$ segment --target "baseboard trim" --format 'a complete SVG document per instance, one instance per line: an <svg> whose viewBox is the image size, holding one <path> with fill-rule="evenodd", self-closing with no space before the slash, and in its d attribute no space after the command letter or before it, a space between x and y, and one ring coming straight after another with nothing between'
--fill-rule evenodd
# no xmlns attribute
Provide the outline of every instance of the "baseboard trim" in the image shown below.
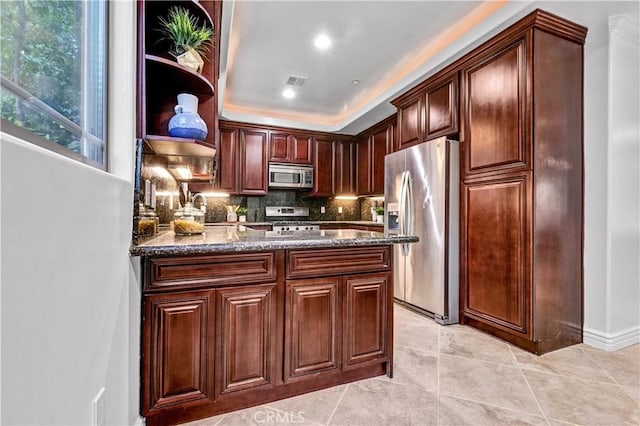
<svg viewBox="0 0 640 426"><path fill-rule="evenodd" d="M635 344L640 343L640 326L636 326L614 333L606 333L596 330L590 329L585 327L583 331L583 342L590 346L607 351L615 351Z"/></svg>

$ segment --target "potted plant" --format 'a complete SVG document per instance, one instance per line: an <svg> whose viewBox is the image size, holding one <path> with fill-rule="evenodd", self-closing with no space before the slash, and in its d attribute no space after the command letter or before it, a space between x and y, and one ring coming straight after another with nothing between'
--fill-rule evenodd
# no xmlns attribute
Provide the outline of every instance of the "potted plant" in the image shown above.
<svg viewBox="0 0 640 426"><path fill-rule="evenodd" d="M376 209L376 215L377 213L376 220L379 223L384 223L384 207L382 206L378 206Z"/></svg>
<svg viewBox="0 0 640 426"><path fill-rule="evenodd" d="M180 6L175 6L169 9L168 18L162 17L159 18L160 24L159 32L165 36L160 40L169 40L171 44L171 50L168 52L174 56L179 64L192 69L200 73L204 62L202 58L210 50L213 40L214 31L204 23L199 26L199 19L191 14L188 10Z"/></svg>
<svg viewBox="0 0 640 426"><path fill-rule="evenodd" d="M248 210L246 207L239 207L236 209L236 213L238 217L239 222L246 222L246 217Z"/></svg>

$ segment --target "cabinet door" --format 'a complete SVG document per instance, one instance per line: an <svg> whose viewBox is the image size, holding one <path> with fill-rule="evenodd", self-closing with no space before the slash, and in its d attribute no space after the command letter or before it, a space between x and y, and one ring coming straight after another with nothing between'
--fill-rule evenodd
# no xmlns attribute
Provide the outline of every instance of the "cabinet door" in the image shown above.
<svg viewBox="0 0 640 426"><path fill-rule="evenodd" d="M382 195L384 192L384 159L387 153L391 152L393 128L393 125L386 128L375 133L371 136L371 155L372 159L371 170L371 176L370 180L371 184L371 194L378 195Z"/></svg>
<svg viewBox="0 0 640 426"><path fill-rule="evenodd" d="M345 300L343 319L343 367L356 366L364 362L386 357L388 344L387 340L389 323L387 315L389 309L388 304L389 274L375 274L377 275L356 276L344 278Z"/></svg>
<svg viewBox="0 0 640 426"><path fill-rule="evenodd" d="M228 288L217 290L216 298L217 318L216 355L215 359L216 379L216 399L233 392L261 387L267 389L274 386L276 362L276 309L275 284L270 285L250 286L235 288Z"/></svg>
<svg viewBox="0 0 640 426"><path fill-rule="evenodd" d="M290 150L288 138L288 134L281 134L273 133L270 135L269 156L269 161L278 162L289 162L290 156Z"/></svg>
<svg viewBox="0 0 640 426"><path fill-rule="evenodd" d="M335 195L355 195L354 174L353 172L354 168L354 145L352 142L344 141L334 141L334 177Z"/></svg>
<svg viewBox="0 0 640 426"><path fill-rule="evenodd" d="M205 404L213 401L213 374L212 361L213 353L214 291L199 291L166 295L145 296L144 301L142 371L143 415L152 410L184 403L200 401Z"/></svg>
<svg viewBox="0 0 640 426"><path fill-rule="evenodd" d="M424 109L423 105L424 93L421 93L413 99L408 101L405 105L401 106L398 111L398 149L402 149L415 144L422 142L424 138L423 121Z"/></svg>
<svg viewBox="0 0 640 426"><path fill-rule="evenodd" d="M314 377L315 373L339 368L339 357L340 343L338 339L340 277L312 279L294 281L287 281L285 309L285 381L288 382L307 377Z"/></svg>
<svg viewBox="0 0 640 426"><path fill-rule="evenodd" d="M530 89L527 85L527 63L529 59L528 38L524 37L512 44L488 52L463 71L465 119L464 145L465 177L471 174L503 172L517 168L528 169L530 164L530 145L527 141L529 137Z"/></svg>
<svg viewBox="0 0 640 426"><path fill-rule="evenodd" d="M357 195L366 195L371 193L370 179L371 175L371 160L370 137L369 139L361 141L356 144L356 185Z"/></svg>
<svg viewBox="0 0 640 426"><path fill-rule="evenodd" d="M447 136L458 132L458 75L457 73L443 81L437 82L426 89L425 116L425 131L427 140L442 136Z"/></svg>
<svg viewBox="0 0 640 426"><path fill-rule="evenodd" d="M334 158L333 140L315 139L314 144L313 160L314 164L314 179L312 196L330 197L333 196L333 156Z"/></svg>
<svg viewBox="0 0 640 426"><path fill-rule="evenodd" d="M308 164L312 164L312 139L309 137L292 135L289 137L291 149L291 163Z"/></svg>
<svg viewBox="0 0 640 426"><path fill-rule="evenodd" d="M222 190L226 190L231 193L235 193L237 189L237 145L238 129L222 129L220 130L219 163L219 188Z"/></svg>
<svg viewBox="0 0 640 426"><path fill-rule="evenodd" d="M267 140L265 132L258 131L240 130L239 163L238 162L239 174L239 182L238 193L245 195L266 195L268 184L268 171Z"/></svg>
<svg viewBox="0 0 640 426"><path fill-rule="evenodd" d="M464 315L510 332L529 335L530 283L531 176L529 172L482 179L463 186L464 203L462 223L463 264L462 268L463 282L461 300Z"/></svg>

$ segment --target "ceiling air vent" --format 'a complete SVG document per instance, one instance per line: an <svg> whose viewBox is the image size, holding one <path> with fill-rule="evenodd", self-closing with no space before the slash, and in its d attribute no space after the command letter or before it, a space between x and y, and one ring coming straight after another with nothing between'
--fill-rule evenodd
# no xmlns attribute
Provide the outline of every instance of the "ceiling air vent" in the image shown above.
<svg viewBox="0 0 640 426"><path fill-rule="evenodd" d="M286 84L289 85L293 86L297 86L299 87L304 85L308 79L304 77L288 76L286 80Z"/></svg>

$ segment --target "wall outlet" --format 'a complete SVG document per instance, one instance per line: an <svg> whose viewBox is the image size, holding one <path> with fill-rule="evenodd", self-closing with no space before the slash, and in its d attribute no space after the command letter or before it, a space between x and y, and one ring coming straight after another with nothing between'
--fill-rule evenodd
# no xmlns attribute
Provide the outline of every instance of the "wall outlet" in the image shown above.
<svg viewBox="0 0 640 426"><path fill-rule="evenodd" d="M99 391L95 397L92 402L92 426L105 426L105 389L103 386Z"/></svg>
<svg viewBox="0 0 640 426"><path fill-rule="evenodd" d="M326 209L325 206L321 206L320 211L322 214L326 213Z"/></svg>
<svg viewBox="0 0 640 426"><path fill-rule="evenodd" d="M338 213L341 214L342 214L343 211L341 206L339 206L338 209Z"/></svg>

